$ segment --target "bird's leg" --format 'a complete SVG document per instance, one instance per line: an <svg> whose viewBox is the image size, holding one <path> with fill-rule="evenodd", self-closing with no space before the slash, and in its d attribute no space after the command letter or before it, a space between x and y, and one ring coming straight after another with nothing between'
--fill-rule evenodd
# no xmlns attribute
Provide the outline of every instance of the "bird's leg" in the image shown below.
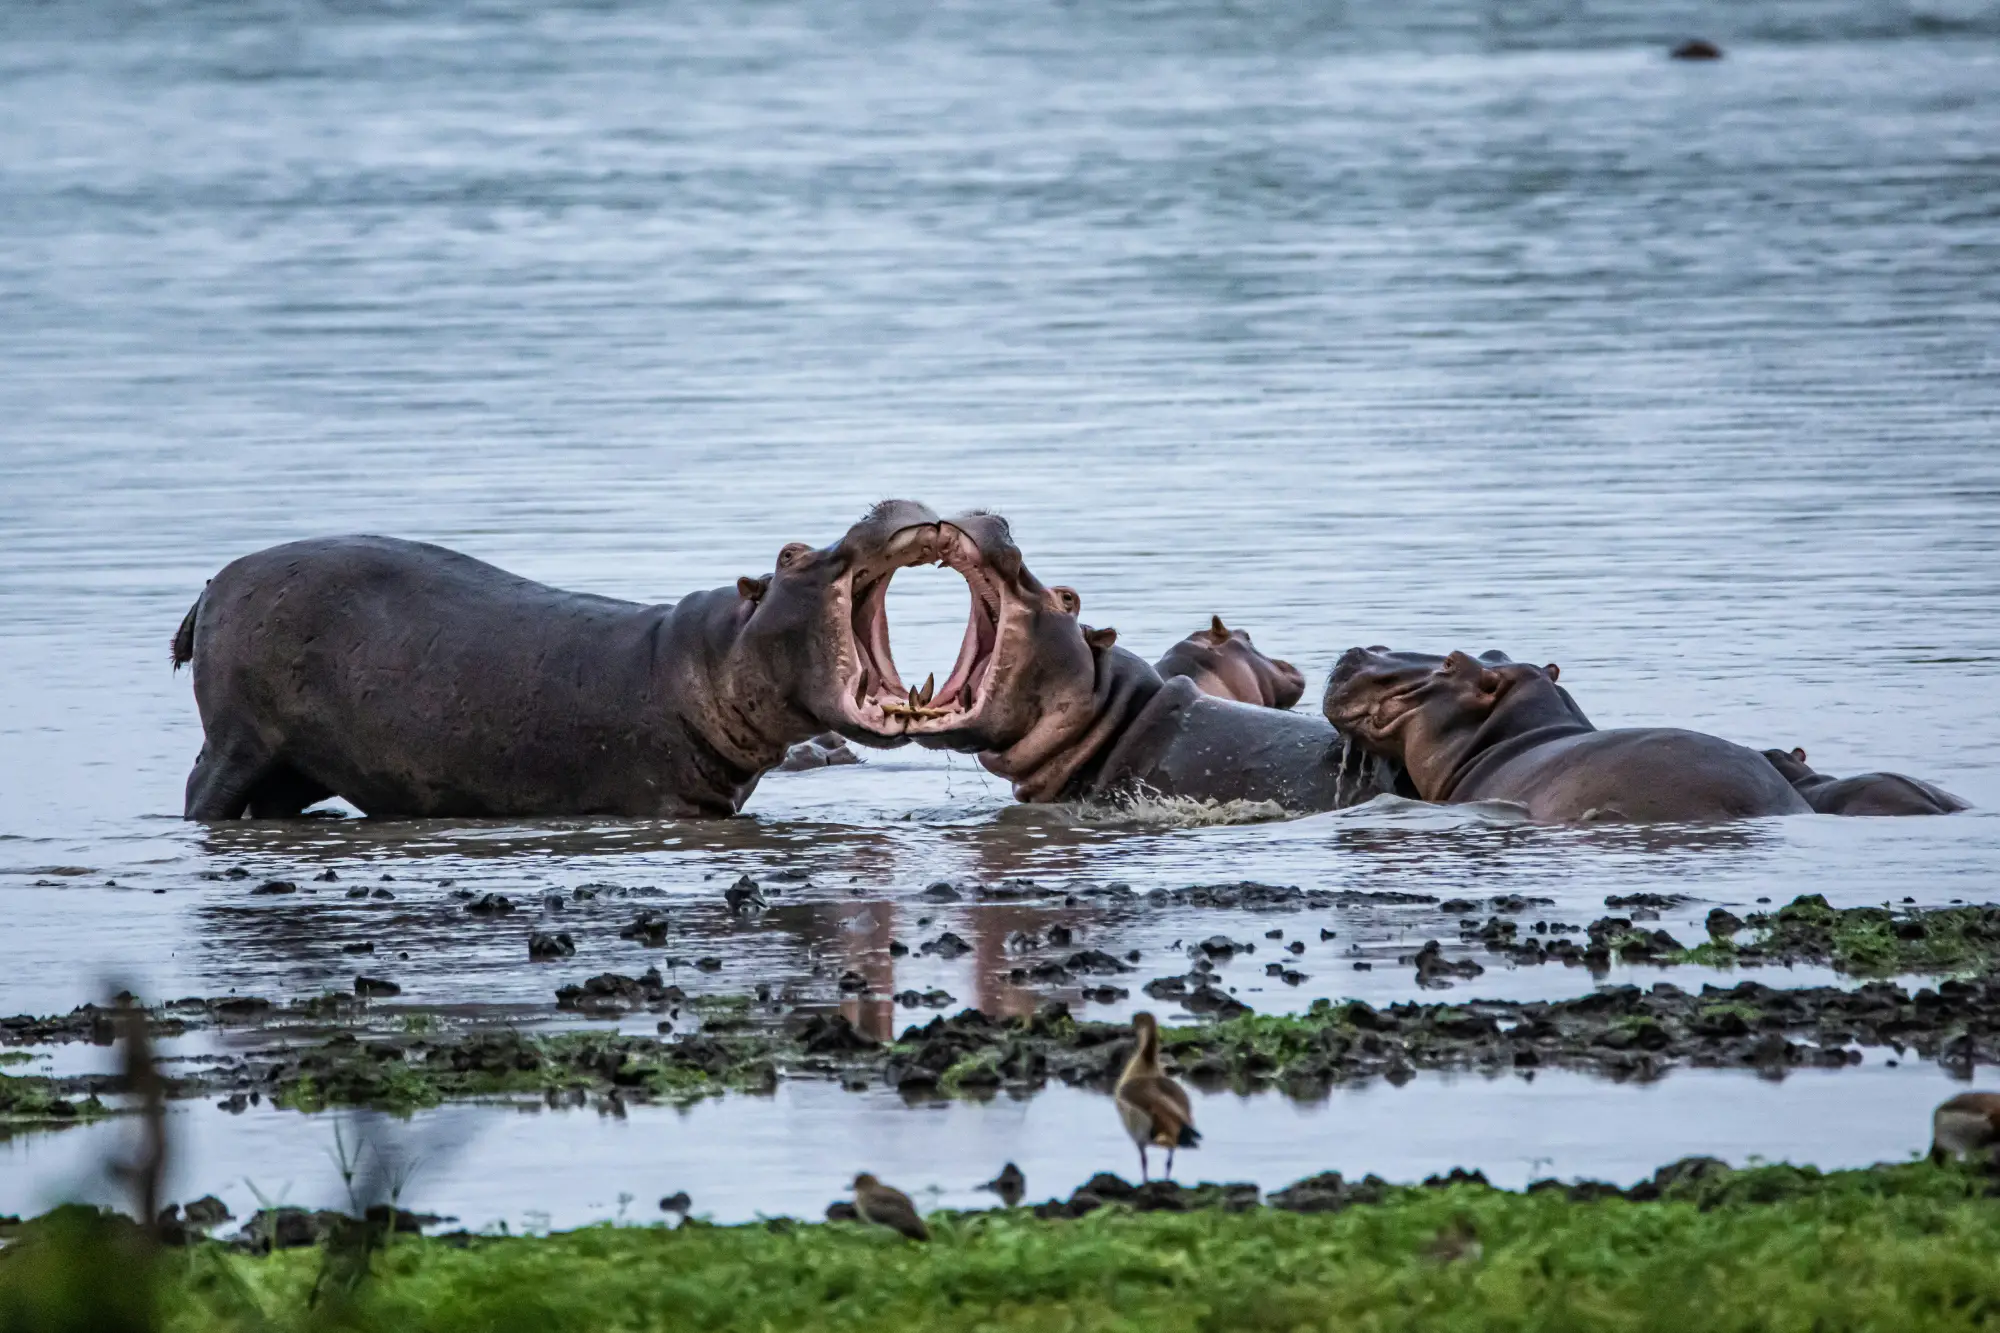
<svg viewBox="0 0 2000 1333"><path fill-rule="evenodd" d="M1149 1178L1148 1173L1147 1151L1145 1145L1141 1144L1138 1148L1139 1154L1141 1160L1142 1176L1142 1184L1147 1183Z"/></svg>
<svg viewBox="0 0 2000 1333"><path fill-rule="evenodd" d="M1174 1149L1170 1146L1167 1150L1167 1157L1165 1177L1170 1181L1172 1176L1174 1153Z"/></svg>

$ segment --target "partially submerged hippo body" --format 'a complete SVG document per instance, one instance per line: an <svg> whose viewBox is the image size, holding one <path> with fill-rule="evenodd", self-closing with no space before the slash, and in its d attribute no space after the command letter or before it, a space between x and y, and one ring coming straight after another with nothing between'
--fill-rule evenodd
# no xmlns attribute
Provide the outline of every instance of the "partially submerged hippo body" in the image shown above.
<svg viewBox="0 0 2000 1333"><path fill-rule="evenodd" d="M867 677L863 608L899 567L936 560L960 569L977 590L985 577L977 543L921 505L896 500L879 505L831 547L785 546L771 574L653 606L552 589L442 547L381 537L334 537L282 545L232 562L212 580L174 637L174 663L191 662L206 742L187 783L185 816L198 819L287 816L334 795L373 815L440 816L614 815L652 817L733 814L792 745L833 729L892 746L918 726L940 735L984 716L986 680L1011 680L985 600L977 598L958 677L922 708Z"/></svg>
<svg viewBox="0 0 2000 1333"><path fill-rule="evenodd" d="M1970 808L1968 802L1927 782L1894 773L1872 772L1841 779L1808 768L1804 749L1769 749L1762 752L1816 813L1851 816L1895 816L1951 814Z"/></svg>
<svg viewBox="0 0 2000 1333"><path fill-rule="evenodd" d="M1248 632L1227 628L1218 615L1212 617L1210 628L1197 631L1175 645L1153 665L1162 679L1189 678L1204 695L1289 711L1304 696L1304 675L1288 661L1272 658L1256 649Z"/></svg>
<svg viewBox="0 0 2000 1333"><path fill-rule="evenodd" d="M1805 813L1812 809L1763 754L1713 736L1672 728L1595 729L1558 685L1556 669L1511 662L1495 653L1482 660L1457 651L1445 657L1355 647L1339 660L1324 698L1325 714L1336 727L1371 752L1402 764L1420 798L1436 802L1506 801L1521 806L1539 823L1594 820L1688 822Z"/></svg>
<svg viewBox="0 0 2000 1333"><path fill-rule="evenodd" d="M1350 747L1320 718L1210 696L1185 677L1166 679L1140 657L1115 645L1115 632L1078 626L1073 631L1088 651L1087 670L1071 675L1044 696L1046 724L1028 744L989 748L978 755L984 768L1012 782L1016 798L1028 802L1070 801L1142 795L1199 800L1269 802L1297 812L1323 811L1359 804L1395 788L1395 771Z"/></svg>

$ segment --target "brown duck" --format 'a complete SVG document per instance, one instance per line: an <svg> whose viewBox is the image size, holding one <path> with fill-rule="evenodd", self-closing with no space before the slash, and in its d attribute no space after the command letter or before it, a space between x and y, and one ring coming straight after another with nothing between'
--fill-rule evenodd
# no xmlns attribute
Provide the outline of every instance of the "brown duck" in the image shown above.
<svg viewBox="0 0 2000 1333"><path fill-rule="evenodd" d="M891 1229L912 1240L929 1241L930 1235L927 1226L918 1214L912 1201L906 1194L881 1182L873 1174L861 1173L853 1181L856 1214L864 1221Z"/></svg>
<svg viewBox="0 0 2000 1333"><path fill-rule="evenodd" d="M1167 1152L1166 1175L1171 1178L1174 1154L1177 1148L1195 1148L1201 1139L1194 1127L1188 1094L1163 1070L1157 1021L1150 1013L1135 1014L1133 1022L1137 1045L1116 1085L1114 1097L1123 1124L1140 1151L1142 1182L1149 1180L1148 1147L1163 1147Z"/></svg>

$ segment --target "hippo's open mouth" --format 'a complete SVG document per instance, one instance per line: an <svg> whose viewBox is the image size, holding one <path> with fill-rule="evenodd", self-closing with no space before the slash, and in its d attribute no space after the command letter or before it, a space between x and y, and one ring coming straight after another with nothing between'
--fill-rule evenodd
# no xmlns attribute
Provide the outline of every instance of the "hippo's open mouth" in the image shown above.
<svg viewBox="0 0 2000 1333"><path fill-rule="evenodd" d="M844 664L850 722L885 739L930 735L965 727L977 716L1000 643L1002 620L1010 590L1008 581L990 564L974 538L947 520L902 528L891 536L876 556L855 569L851 589L851 657ZM941 686L930 676L918 687L903 682L892 656L886 598L895 571L920 565L948 566L965 578L971 593L968 621L956 663Z"/></svg>

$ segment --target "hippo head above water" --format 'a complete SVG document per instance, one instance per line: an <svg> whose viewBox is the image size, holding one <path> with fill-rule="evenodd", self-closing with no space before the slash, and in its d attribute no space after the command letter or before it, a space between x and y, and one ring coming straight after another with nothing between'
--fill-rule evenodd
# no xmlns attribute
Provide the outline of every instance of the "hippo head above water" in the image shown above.
<svg viewBox="0 0 2000 1333"><path fill-rule="evenodd" d="M1212 617L1210 627L1195 632L1172 647L1154 666L1163 678L1188 677L1205 693L1216 697L1281 709L1291 709L1304 694L1304 675L1292 662L1270 657L1256 648L1248 631L1228 628L1218 614Z"/></svg>
<svg viewBox="0 0 2000 1333"><path fill-rule="evenodd" d="M1089 701L1093 657L1075 622L1082 601L1072 589L1044 586L1030 573L1003 517L976 511L945 520L915 501L888 501L878 505L834 547L797 556L798 563L841 585L828 600L833 628L831 669L821 674L832 697L818 702L829 724L864 745L891 746L914 740L927 747L973 752L1014 747L1044 725L1048 712L1064 713L1068 695L1081 690L1081 706ZM927 564L949 567L965 578L971 593L969 617L959 655L945 681L914 686L902 680L891 653L886 594L896 570Z"/></svg>
<svg viewBox="0 0 2000 1333"><path fill-rule="evenodd" d="M1402 764L1423 800L1448 800L1455 777L1468 759L1485 751L1498 737L1547 726L1589 725L1558 683L1559 667L1515 663L1496 650L1476 658L1459 650L1444 656L1374 647L1349 649L1334 667L1324 698L1324 713L1338 730L1361 744L1367 751Z"/></svg>

